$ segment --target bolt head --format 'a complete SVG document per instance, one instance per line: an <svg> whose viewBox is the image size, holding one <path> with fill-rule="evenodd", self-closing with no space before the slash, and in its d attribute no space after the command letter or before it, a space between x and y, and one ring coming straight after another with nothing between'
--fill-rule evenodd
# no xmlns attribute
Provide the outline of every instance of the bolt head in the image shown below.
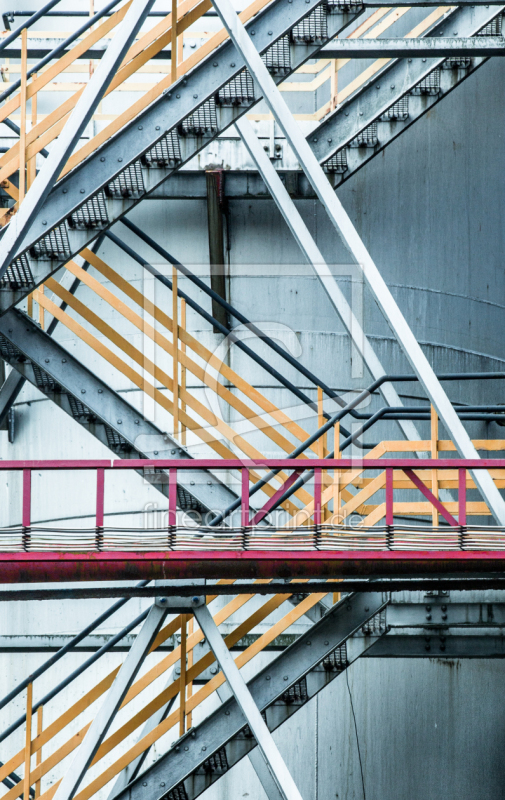
<svg viewBox="0 0 505 800"><path fill-rule="evenodd" d="M100 159L101 162L105 162L105 157L102 156Z"/></svg>
<svg viewBox="0 0 505 800"><path fill-rule="evenodd" d="M83 188L81 188L80 191L80 193L84 194L85 193L85 189Z"/></svg>
<svg viewBox="0 0 505 800"><path fill-rule="evenodd" d="M155 452L154 450L154 455L158 455L158 452L160 452L156 450Z"/></svg>
<svg viewBox="0 0 505 800"><path fill-rule="evenodd" d="M117 422L117 424L122 424L122 419L118 419Z"/></svg>
<svg viewBox="0 0 505 800"><path fill-rule="evenodd" d="M143 130L143 126L141 125L139 125L138 128L138 130Z"/></svg>
<svg viewBox="0 0 505 800"><path fill-rule="evenodd" d="M195 604L197 604L199 601L199 597L195 596L192 599L192 603Z"/></svg>

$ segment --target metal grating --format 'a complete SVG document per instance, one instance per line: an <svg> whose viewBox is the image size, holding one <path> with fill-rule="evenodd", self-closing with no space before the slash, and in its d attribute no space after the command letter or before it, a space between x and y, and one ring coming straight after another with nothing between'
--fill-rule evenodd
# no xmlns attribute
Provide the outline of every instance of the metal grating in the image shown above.
<svg viewBox="0 0 505 800"><path fill-rule="evenodd" d="M107 441L108 446L111 450L125 452L131 452L133 448L126 439L119 434L119 433L109 426L105 424L105 430Z"/></svg>
<svg viewBox="0 0 505 800"><path fill-rule="evenodd" d="M96 420L96 415L85 405L78 399L72 395L68 395L69 404L70 408L73 418L79 421L92 421Z"/></svg>
<svg viewBox="0 0 505 800"><path fill-rule="evenodd" d="M327 10L329 14L336 13L356 13L362 10L363 5L356 3L351 2L351 0L327 0Z"/></svg>
<svg viewBox="0 0 505 800"><path fill-rule="evenodd" d="M323 167L326 172L333 173L338 173L342 174L345 173L348 167L347 162L347 152L346 148L344 148L336 153L329 159L324 163Z"/></svg>
<svg viewBox="0 0 505 800"><path fill-rule="evenodd" d="M7 288L13 290L24 288L29 288L35 285L29 265L28 259L26 254L22 254L9 265L4 275L0 280L0 288Z"/></svg>
<svg viewBox="0 0 505 800"><path fill-rule="evenodd" d="M442 65L442 69L468 69L471 65L472 61L471 57L459 56L461 57L451 57L446 59Z"/></svg>
<svg viewBox="0 0 505 800"><path fill-rule="evenodd" d="M161 797L160 800L188 800L188 796L183 782L177 786L172 789L166 794Z"/></svg>
<svg viewBox="0 0 505 800"><path fill-rule="evenodd" d="M217 94L216 98L216 102L221 105L234 106L248 105L254 102L254 83L251 75L247 69L243 69L240 73L221 88Z"/></svg>
<svg viewBox="0 0 505 800"><path fill-rule="evenodd" d="M282 700L287 703L300 702L305 702L308 698L306 677L303 678L285 691L282 695Z"/></svg>
<svg viewBox="0 0 505 800"><path fill-rule="evenodd" d="M376 633L381 633L385 630L386 626L386 610L385 608L381 611L375 615L362 626L362 632L366 635L370 635Z"/></svg>
<svg viewBox="0 0 505 800"><path fill-rule="evenodd" d="M202 506L189 492L179 485L177 487L177 502L179 506L182 510L202 511Z"/></svg>
<svg viewBox="0 0 505 800"><path fill-rule="evenodd" d="M55 393L59 394L63 392L61 385L55 381L53 377L46 372L37 364L32 362L32 366L37 388L46 393Z"/></svg>
<svg viewBox="0 0 505 800"><path fill-rule="evenodd" d="M64 223L62 223L50 231L30 248L30 252L33 257L39 260L50 260L54 259L61 260L68 260L70 256L70 247L68 237L67 229Z"/></svg>
<svg viewBox="0 0 505 800"><path fill-rule="evenodd" d="M381 116L381 120L385 121L394 120L406 120L409 115L409 95L405 95L395 103Z"/></svg>
<svg viewBox="0 0 505 800"><path fill-rule="evenodd" d="M322 665L325 670L331 672L342 672L348 666L347 653L347 647L345 642L338 647L322 660Z"/></svg>
<svg viewBox="0 0 505 800"><path fill-rule="evenodd" d="M503 16L500 14L493 20L484 27L477 35L480 36L502 36L502 22Z"/></svg>
<svg viewBox="0 0 505 800"><path fill-rule="evenodd" d="M203 104L197 110L182 121L179 128L180 135L203 135L207 133L214 133L218 131L217 121L216 106L215 99L211 98Z"/></svg>
<svg viewBox="0 0 505 800"><path fill-rule="evenodd" d="M288 36L283 36L271 45L262 56L262 59L269 72L274 75L287 75L291 70L290 45Z"/></svg>
<svg viewBox="0 0 505 800"><path fill-rule="evenodd" d="M16 347L6 338L2 335L0 335L0 355L7 361L15 360L18 361L24 361L26 360L20 350Z"/></svg>
<svg viewBox="0 0 505 800"><path fill-rule="evenodd" d="M375 147L378 143L378 138L377 121L374 121L362 131L349 143L349 147Z"/></svg>
<svg viewBox="0 0 505 800"><path fill-rule="evenodd" d="M321 4L315 8L312 12L299 23L292 28L291 33L291 38L294 43L323 43L328 39L327 16L325 5Z"/></svg>
<svg viewBox="0 0 505 800"><path fill-rule="evenodd" d="M149 150L144 155L142 158L143 163L150 167L171 167L181 163L182 160L179 139L176 129L172 129Z"/></svg>
<svg viewBox="0 0 505 800"><path fill-rule="evenodd" d="M131 164L127 167L111 182L107 185L105 191L108 196L128 198L132 197L137 198L145 194L145 190L140 160Z"/></svg>
<svg viewBox="0 0 505 800"><path fill-rule="evenodd" d="M74 229L88 229L103 228L107 226L109 221L106 205L105 195L103 191L100 191L83 204L82 206L72 213L68 219L69 226Z"/></svg>
<svg viewBox="0 0 505 800"><path fill-rule="evenodd" d="M226 752L226 749L223 747L204 761L202 767L205 773L225 773L229 768Z"/></svg>
<svg viewBox="0 0 505 800"><path fill-rule="evenodd" d="M440 68L438 67L431 72L428 76L417 84L410 92L413 95L437 95L440 91Z"/></svg>

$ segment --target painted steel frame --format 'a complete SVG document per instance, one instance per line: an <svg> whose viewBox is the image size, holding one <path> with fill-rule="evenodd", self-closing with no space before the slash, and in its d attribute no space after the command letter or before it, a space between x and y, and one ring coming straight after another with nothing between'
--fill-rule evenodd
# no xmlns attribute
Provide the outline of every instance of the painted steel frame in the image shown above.
<svg viewBox="0 0 505 800"><path fill-rule="evenodd" d="M55 793L54 800L71 800L78 788L99 747L111 725L129 689L142 665L167 614L167 610L155 604L151 608L147 617L106 697L105 701L96 715L84 738Z"/></svg>
<svg viewBox="0 0 505 800"><path fill-rule="evenodd" d="M351 595L332 608L325 616L247 684L247 688L259 712L266 712L267 728L274 729L299 707L298 703L282 704L282 695L306 676L310 687L307 699L321 689L337 674L318 669L318 665L332 652L370 619L387 605L379 594ZM226 748L229 766L238 761L255 746L255 739L241 733L247 723L234 697L231 697L197 726L190 731L118 796L118 800L160 800L183 782L188 800L192 800L216 778L211 772L202 775L204 763L215 753ZM363 638L356 648L357 658L370 641Z"/></svg>
<svg viewBox="0 0 505 800"><path fill-rule="evenodd" d="M301 795L256 704L234 660L226 646L206 605L195 609L194 613L198 623L223 673L237 703L258 745L264 760L284 800L303 800Z"/></svg>
<svg viewBox="0 0 505 800"><path fill-rule="evenodd" d="M358 265L378 305L453 441L461 457L474 460L478 455L467 433L402 313L349 217L331 187L317 159L304 138L243 25L237 17L228 0L213 0L213 4L237 49L246 63L249 70L261 87L263 96L282 130L344 244ZM474 472L474 480L498 524L505 525L505 503L488 473ZM320 268L317 274L322 278Z"/></svg>
<svg viewBox="0 0 505 800"><path fill-rule="evenodd" d="M455 38L447 37L398 38L378 39L348 39L336 40L337 44L334 43L321 51L321 56L327 58L395 58L404 57L417 58L466 56L471 57L505 56L505 42L502 36Z"/></svg>
<svg viewBox="0 0 505 800"><path fill-rule="evenodd" d="M96 70L91 77L69 118L58 140L57 146L53 148L26 195L17 213L8 225L2 238L2 253L0 257L0 279L3 277L20 244L29 233L33 223L58 179L63 168L121 63L155 0L132 0L132 4Z"/></svg>

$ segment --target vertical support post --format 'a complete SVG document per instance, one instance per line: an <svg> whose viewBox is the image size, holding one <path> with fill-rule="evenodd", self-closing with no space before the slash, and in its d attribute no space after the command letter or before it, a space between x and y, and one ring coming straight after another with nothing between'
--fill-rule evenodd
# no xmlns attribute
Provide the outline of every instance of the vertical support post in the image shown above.
<svg viewBox="0 0 505 800"><path fill-rule="evenodd" d="M431 459L438 459L438 415L433 405L431 405ZM435 468L432 472L432 494L438 499L439 495L438 488L438 472ZM439 514L435 506L432 506L432 525L436 528L439 524Z"/></svg>
<svg viewBox="0 0 505 800"><path fill-rule="evenodd" d="M169 468L169 491L168 524L171 535L171 544L174 544L177 519L177 468Z"/></svg>
<svg viewBox="0 0 505 800"><path fill-rule="evenodd" d="M26 714L25 747L24 777L23 780L23 797L28 800L30 797L30 783L31 761L31 755L32 719L33 693L33 683L29 682L27 689Z"/></svg>
<svg viewBox="0 0 505 800"><path fill-rule="evenodd" d="M386 526L393 526L394 517L393 510L393 467L387 467L386 470Z"/></svg>
<svg viewBox="0 0 505 800"><path fill-rule="evenodd" d="M181 363L181 380L180 384L181 390L181 398L180 407L182 412L186 412L186 404L183 398L185 394L187 386L186 382L187 378L187 374L186 367ZM186 331L186 302L184 298L181 298L181 328ZM186 447L186 426L182 422L180 426L181 430L181 444ZM180 344L180 350L184 355L186 352L186 344L181 341Z"/></svg>
<svg viewBox="0 0 505 800"><path fill-rule="evenodd" d="M25 175L26 153L26 128L27 94L27 30L25 27L21 33L21 64L20 68L21 72L20 101L20 127L19 150L19 197L18 204L21 205L25 195L26 178Z"/></svg>
<svg viewBox="0 0 505 800"><path fill-rule="evenodd" d="M23 487L22 510L22 524L24 528L29 528L31 524L31 469L23 469Z"/></svg>
<svg viewBox="0 0 505 800"><path fill-rule="evenodd" d="M187 615L183 614L181 616L181 665L179 691L180 693L179 726L179 736L184 735L186 728L186 668L187 646Z"/></svg>
<svg viewBox="0 0 505 800"><path fill-rule="evenodd" d="M318 419L318 428L321 428L324 424L325 420L324 419L323 396L323 392L322 388L318 386L317 391ZM327 434L326 433L318 438L318 457L324 459L325 455Z"/></svg>
<svg viewBox="0 0 505 800"><path fill-rule="evenodd" d="M37 710L37 737L41 735L43 730L43 707L44 706L40 705ZM35 782L35 800L41 795L41 777ZM36 754L36 766L39 767L42 762L42 747L39 747Z"/></svg>
<svg viewBox="0 0 505 800"><path fill-rule="evenodd" d="M249 524L249 518L250 514L249 509L249 471L246 467L242 467L241 472L241 527L246 528Z"/></svg>
<svg viewBox="0 0 505 800"><path fill-rule="evenodd" d="M212 290L218 294L221 298L226 299L225 257L224 230L224 216L223 212L224 202L224 175L222 169L206 171L207 208L209 255L210 281ZM213 297L212 302L212 316L222 325L229 327L228 315L226 311ZM213 332L219 332L218 328L214 327Z"/></svg>
<svg viewBox="0 0 505 800"><path fill-rule="evenodd" d="M330 111L333 111L337 107L338 101L338 75L339 63L338 59L332 59L331 66L331 90L330 107Z"/></svg>
<svg viewBox="0 0 505 800"><path fill-rule="evenodd" d="M461 467L458 471L458 521L460 526L466 526L467 521L466 516L466 469Z"/></svg>
<svg viewBox="0 0 505 800"><path fill-rule="evenodd" d="M45 310L42 304L39 302L39 323L42 330L46 329L45 328ZM44 285L42 284L37 291L37 295L44 295Z"/></svg>
<svg viewBox="0 0 505 800"><path fill-rule="evenodd" d="M36 176L36 155L27 161L27 169L26 182L27 190L29 190ZM37 124L37 91L32 95L31 102L31 129L35 128ZM36 79L38 74L34 73L32 76L32 84Z"/></svg>
<svg viewBox="0 0 505 800"><path fill-rule="evenodd" d="M174 437L178 437L179 433L179 360L178 345L179 339L178 316L178 289L177 285L178 275L177 269L174 265L172 268L172 313L173 319L172 323L173 343L173 410L174 432Z"/></svg>
<svg viewBox="0 0 505 800"><path fill-rule="evenodd" d="M317 550L319 548L320 526L322 522L322 468L314 468L314 514L315 536L315 544Z"/></svg>
<svg viewBox="0 0 505 800"><path fill-rule="evenodd" d="M104 488L105 470L102 468L98 468L96 476L97 480L96 497L96 543L97 549L100 551L103 537L104 515Z"/></svg>
<svg viewBox="0 0 505 800"><path fill-rule="evenodd" d="M302 797L253 698L234 660L222 638L207 606L196 607L194 612L201 629L220 667L260 749L266 764L282 795L285 800L302 800Z"/></svg>
<svg viewBox="0 0 505 800"><path fill-rule="evenodd" d="M188 622L188 637L191 637L194 632L194 617L191 615ZM188 671L192 668L194 660L194 647L188 653L187 659L188 661ZM193 685L191 680L187 685L186 694L188 702L192 695ZM189 730L192 726L192 710L187 713L186 719L187 729Z"/></svg>
<svg viewBox="0 0 505 800"><path fill-rule="evenodd" d="M340 482L342 474L340 470L334 470L333 512L334 524L340 524L341 520L341 486ZM337 421L334 427L334 459L341 459L340 444L340 421ZM341 592L333 592L333 605L341 600Z"/></svg>
<svg viewBox="0 0 505 800"><path fill-rule="evenodd" d="M177 0L172 0L172 18L171 41L171 84L175 83L177 79Z"/></svg>

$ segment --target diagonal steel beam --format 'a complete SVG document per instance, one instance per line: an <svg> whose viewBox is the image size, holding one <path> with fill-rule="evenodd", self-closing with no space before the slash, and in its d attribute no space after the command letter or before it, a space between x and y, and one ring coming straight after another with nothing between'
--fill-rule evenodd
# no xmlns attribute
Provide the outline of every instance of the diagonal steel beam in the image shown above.
<svg viewBox="0 0 505 800"><path fill-rule="evenodd" d="M167 613L166 609L154 604L115 680L103 704L90 727L72 762L67 769L63 778L54 795L54 800L71 800L78 788L100 745L107 733L119 708L144 661Z"/></svg>
<svg viewBox="0 0 505 800"><path fill-rule="evenodd" d="M194 612L199 625L224 675L258 745L267 766L284 799L289 800L302 800L302 797L252 696L210 613L208 607L204 605L196 608Z"/></svg>
<svg viewBox="0 0 505 800"><path fill-rule="evenodd" d="M0 280L6 271L19 245L25 236L37 214L43 213L43 204L57 180L63 168L116 72L153 4L155 0L133 0L132 4L99 65L84 90L62 132L22 203L18 212L11 221L2 240L2 253L0 257ZM24 164L24 154L20 154L21 164Z"/></svg>
<svg viewBox="0 0 505 800"><path fill-rule="evenodd" d="M214 5L238 51L261 88L264 99L275 117L345 246L360 268L372 294L455 445L462 458L479 459L478 453L401 311L348 215L331 187L323 170L299 128L246 31L228 0L213 0ZM477 470L472 473L475 482L498 524L505 525L505 503L488 472Z"/></svg>
<svg viewBox="0 0 505 800"><path fill-rule="evenodd" d="M326 58L390 58L407 57L413 58L446 57L454 57L458 56L473 57L505 56L505 39L499 35L488 37L455 38L447 37L425 37L417 39L413 38L371 39L347 39L337 40L330 46L322 50L321 55Z"/></svg>
<svg viewBox="0 0 505 800"><path fill-rule="evenodd" d="M24 385L24 379L13 369L0 389L0 428L7 417L12 406Z"/></svg>

